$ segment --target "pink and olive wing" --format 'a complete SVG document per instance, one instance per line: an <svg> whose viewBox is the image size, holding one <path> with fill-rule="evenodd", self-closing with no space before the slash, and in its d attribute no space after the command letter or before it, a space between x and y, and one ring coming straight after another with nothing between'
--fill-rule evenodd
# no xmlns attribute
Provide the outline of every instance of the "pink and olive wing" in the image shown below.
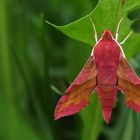
<svg viewBox="0 0 140 140"><path fill-rule="evenodd" d="M69 87L66 91L64 95L59 100L55 109L54 118L56 120L64 116L66 116L74 114L78 112L83 108L89 104L89 97L95 88L96 86L96 79L97 73L95 63L93 57L91 56L88 60L84 67L83 67L81 71L77 77Z"/></svg>
<svg viewBox="0 0 140 140"><path fill-rule="evenodd" d="M140 112L140 80L129 65L124 57L122 57L119 63L118 72L117 70L118 80L118 84L119 90L120 88L125 95L125 101L127 106L131 108L137 112Z"/></svg>

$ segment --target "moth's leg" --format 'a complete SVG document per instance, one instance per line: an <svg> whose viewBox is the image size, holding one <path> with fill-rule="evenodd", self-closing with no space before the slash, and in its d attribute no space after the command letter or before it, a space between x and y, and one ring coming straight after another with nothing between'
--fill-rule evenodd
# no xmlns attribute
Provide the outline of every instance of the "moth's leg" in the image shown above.
<svg viewBox="0 0 140 140"><path fill-rule="evenodd" d="M120 25L123 19L123 17L122 17L119 22L117 26L115 39L117 41L118 40L118 36L120 27Z"/></svg>
<svg viewBox="0 0 140 140"><path fill-rule="evenodd" d="M94 34L95 40L97 44L98 39L97 38L97 33L95 25L91 17L90 16L90 20L93 26Z"/></svg>
<svg viewBox="0 0 140 140"><path fill-rule="evenodd" d="M133 31L130 31L129 33L120 44L124 44L128 38L132 35Z"/></svg>
<svg viewBox="0 0 140 140"><path fill-rule="evenodd" d="M98 86L98 74L96 77L96 86Z"/></svg>
<svg viewBox="0 0 140 140"><path fill-rule="evenodd" d="M116 82L116 87L118 87L118 76Z"/></svg>

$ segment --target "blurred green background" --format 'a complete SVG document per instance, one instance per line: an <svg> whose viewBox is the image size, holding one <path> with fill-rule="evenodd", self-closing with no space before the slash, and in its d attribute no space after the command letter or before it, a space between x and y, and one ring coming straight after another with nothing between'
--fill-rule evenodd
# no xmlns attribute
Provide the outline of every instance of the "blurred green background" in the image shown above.
<svg viewBox="0 0 140 140"><path fill-rule="evenodd" d="M98 0L83 0L79 1L71 0L25 0L0 0L0 80L0 140L97 140L140 140L140 115L125 107L124 99L122 94L118 94L117 102L114 108L110 124L106 125L103 121L102 115L100 112L100 107L97 107L96 113L99 110L100 117L94 115L94 119L92 121L92 116L96 108L96 104L92 105L92 103L80 113L69 117L65 117L58 121L53 121L53 111L58 100L75 77L77 75L89 56L92 48L88 45L72 40L45 23L46 19L57 25L63 25L71 22L89 13L97 4ZM136 53L128 60L139 76L140 76L140 46L139 46ZM127 15L131 19L137 19L135 23L131 26L133 30L138 33L140 32L140 9L136 9ZM95 94L93 96L93 102L99 103Z"/></svg>

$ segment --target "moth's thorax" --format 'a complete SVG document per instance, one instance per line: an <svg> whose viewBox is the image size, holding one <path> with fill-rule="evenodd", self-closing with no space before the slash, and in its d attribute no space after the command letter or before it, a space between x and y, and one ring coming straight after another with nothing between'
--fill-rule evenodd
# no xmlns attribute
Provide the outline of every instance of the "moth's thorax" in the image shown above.
<svg viewBox="0 0 140 140"><path fill-rule="evenodd" d="M96 45L93 51L95 58L95 62L97 66L98 69L101 69L101 67L105 67L103 68L108 67L108 69L110 65L110 68L115 68L117 67L113 65L117 65L119 61L119 57L121 52L120 48L118 44L113 37L111 32L109 30L105 30L102 35L101 39L99 41Z"/></svg>
<svg viewBox="0 0 140 140"><path fill-rule="evenodd" d="M99 41L96 45L93 51L95 59L96 66L98 71L98 80L99 84L109 84L114 85L116 81L116 73L118 66L119 61L119 57L121 53L121 52L120 48L118 44L113 37L110 31L106 30L105 30L100 40Z"/></svg>

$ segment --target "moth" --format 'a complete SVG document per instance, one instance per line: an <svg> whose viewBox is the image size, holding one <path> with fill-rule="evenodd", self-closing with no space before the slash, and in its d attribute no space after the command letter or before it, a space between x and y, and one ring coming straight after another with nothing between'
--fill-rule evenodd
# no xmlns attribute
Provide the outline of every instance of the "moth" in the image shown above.
<svg viewBox="0 0 140 140"><path fill-rule="evenodd" d="M130 66L127 61L121 46L128 38L132 33L132 31L127 35L123 41L123 42L119 43L117 40L118 38L118 34L121 22L122 22L122 17L119 23L116 32L116 34L115 39L113 36L110 30L105 30L99 40L97 40L97 34L94 23L93 22L91 18L90 19L92 23L95 35L95 39L96 43L93 47L93 49L91 55L79 74L73 82L68 88L63 96L59 100L55 109L54 115L54 119L56 120L60 118L65 116L72 115L78 112L89 104L89 98L95 89L96 90L98 95L99 100L101 105L104 119L107 124L110 122L113 106L117 96L118 90L121 90L125 97L125 100L126 106L132 109L137 112L140 112L140 80Z"/></svg>

